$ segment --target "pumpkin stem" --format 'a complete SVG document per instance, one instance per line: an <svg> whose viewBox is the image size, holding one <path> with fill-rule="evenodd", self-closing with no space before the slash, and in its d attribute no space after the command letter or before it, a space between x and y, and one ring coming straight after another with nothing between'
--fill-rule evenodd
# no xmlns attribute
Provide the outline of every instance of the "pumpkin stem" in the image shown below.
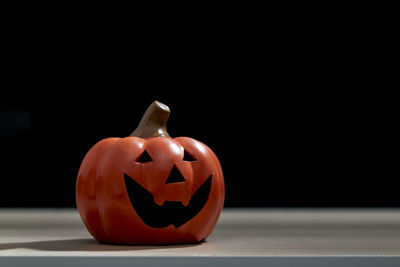
<svg viewBox="0 0 400 267"><path fill-rule="evenodd" d="M157 101L154 101L147 109L140 122L136 129L129 135L134 136L142 138L151 137L170 137L166 129L166 123L170 114L170 110L168 106Z"/></svg>

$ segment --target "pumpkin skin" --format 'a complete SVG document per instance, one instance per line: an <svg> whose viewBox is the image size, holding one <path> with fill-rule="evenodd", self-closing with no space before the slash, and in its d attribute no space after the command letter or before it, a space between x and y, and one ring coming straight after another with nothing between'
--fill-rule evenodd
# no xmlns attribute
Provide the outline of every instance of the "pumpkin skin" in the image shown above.
<svg viewBox="0 0 400 267"><path fill-rule="evenodd" d="M210 235L217 222L223 206L225 193L223 176L220 164L214 152L204 144L191 138L185 137L172 138L168 137L157 137L141 138L132 136L123 138L108 138L101 141L92 147L86 155L79 170L76 188L76 200L80 215L89 232L100 242L122 244L179 244L200 242ZM128 193L125 179L132 179L151 194L156 205L161 206L180 202L178 211L190 206L191 199L211 177L211 183L206 201L199 211L190 219L179 225L170 224L164 227L153 227L148 225L139 214L131 200L136 197ZM185 181L167 183L171 171L175 166L182 175ZM138 158L146 151L153 161L147 162L138 162ZM185 152L194 157L193 161L184 161Z"/></svg>

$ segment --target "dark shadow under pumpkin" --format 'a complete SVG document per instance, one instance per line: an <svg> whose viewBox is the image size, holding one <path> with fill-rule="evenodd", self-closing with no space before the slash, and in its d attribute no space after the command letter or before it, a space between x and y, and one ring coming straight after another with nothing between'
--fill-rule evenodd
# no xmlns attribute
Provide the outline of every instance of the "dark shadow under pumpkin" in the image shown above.
<svg viewBox="0 0 400 267"><path fill-rule="evenodd" d="M15 249L24 248L42 251L122 251L145 250L163 249L180 248L189 247L199 245L202 243L196 244L170 245L158 246L153 246L141 245L141 246L102 244L93 239L67 239L65 240L52 240L44 241L28 242L24 242L6 243L0 244L0 251L3 250Z"/></svg>
<svg viewBox="0 0 400 267"><path fill-rule="evenodd" d="M163 228L172 224L177 228L181 226L190 220L199 213L207 202L210 193L212 178L212 174L193 195L189 203L186 207L180 201L167 201L161 206L157 205L154 201L153 195L139 184L132 178L126 174L124 174L126 189L131 203L135 211L146 225L153 228Z"/></svg>

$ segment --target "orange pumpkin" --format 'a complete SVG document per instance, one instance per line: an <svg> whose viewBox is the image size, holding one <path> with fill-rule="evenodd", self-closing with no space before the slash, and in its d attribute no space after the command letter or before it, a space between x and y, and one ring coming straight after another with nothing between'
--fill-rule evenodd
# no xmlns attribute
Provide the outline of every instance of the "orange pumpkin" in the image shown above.
<svg viewBox="0 0 400 267"><path fill-rule="evenodd" d="M78 175L76 190L76 202L81 217L89 232L100 242L124 244L176 244L200 242L209 236L215 226L223 206L225 190L223 176L220 164L215 154L205 144L188 137L171 138L166 131L166 124L169 114L169 108L165 105L155 101L149 107L135 131L129 137L121 138L108 138L99 142L91 148L83 160Z"/></svg>

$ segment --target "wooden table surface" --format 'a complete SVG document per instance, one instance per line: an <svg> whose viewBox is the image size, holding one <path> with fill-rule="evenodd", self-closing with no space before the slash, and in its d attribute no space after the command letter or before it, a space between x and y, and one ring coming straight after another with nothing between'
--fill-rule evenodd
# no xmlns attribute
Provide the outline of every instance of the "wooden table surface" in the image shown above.
<svg viewBox="0 0 400 267"><path fill-rule="evenodd" d="M166 266L183 266L189 264L201 266L206 261L233 266L247 265L260 266L271 263L277 266L286 266L294 263L298 266L318 266L332 266L341 263L347 266L362 263L366 266L400 266L400 209L224 209L216 228L207 241L197 245L163 246L120 246L98 244L84 228L76 209L0 209L0 265L17 266L35 262L43 266L50 266L56 262L60 266L73 264L75 266L95 264L99 266L120 266L133 262L138 266L142 264L162 264Z"/></svg>

